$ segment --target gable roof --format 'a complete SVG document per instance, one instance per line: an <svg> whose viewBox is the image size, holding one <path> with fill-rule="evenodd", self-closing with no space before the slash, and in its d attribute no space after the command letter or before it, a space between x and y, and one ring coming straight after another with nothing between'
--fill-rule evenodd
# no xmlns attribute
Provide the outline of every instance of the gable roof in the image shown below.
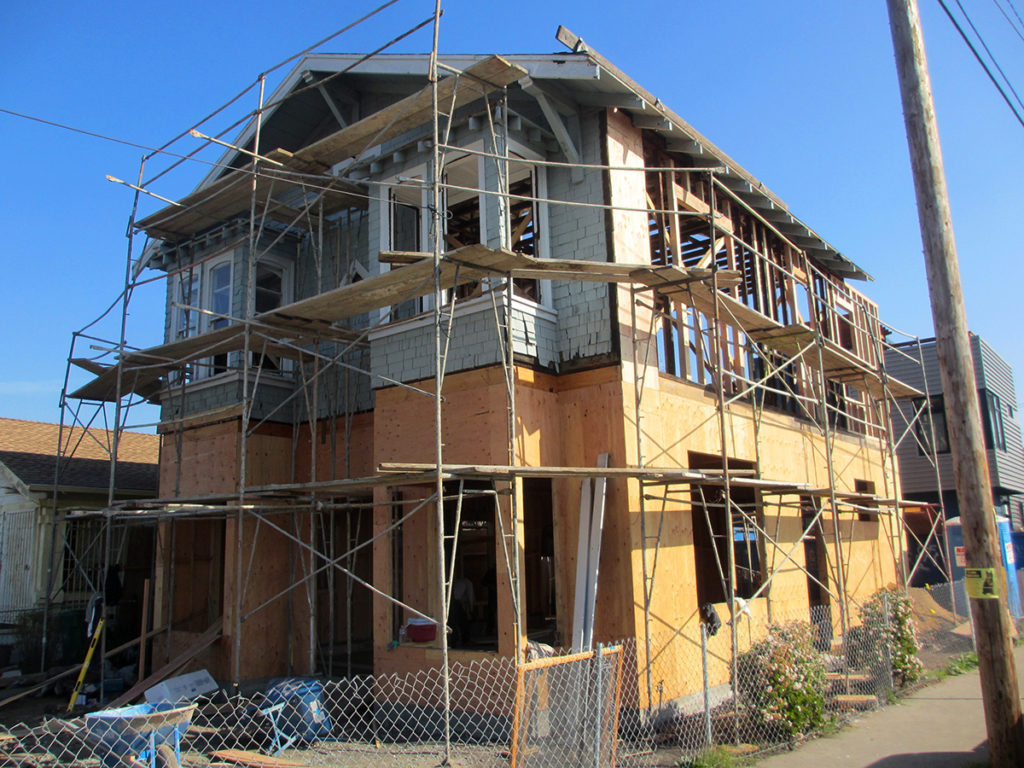
<svg viewBox="0 0 1024 768"><path fill-rule="evenodd" d="M52 488L56 470L59 437L65 456L62 460L60 475L61 486L106 490L109 484L111 431L103 429L65 426L62 436L58 424L0 417L0 461L29 487ZM158 479L159 437L150 433L123 432L119 441L117 475L117 487L136 491L156 491Z"/></svg>
<svg viewBox="0 0 1024 768"><path fill-rule="evenodd" d="M814 263L843 278L871 281L871 276L794 215L785 203L759 180L663 103L568 30L560 26L557 37L570 51L550 54L506 54L501 56L476 54L442 55L447 67L469 74L476 68L498 61L507 68L500 85L535 83L552 96L585 106L615 107L630 115L635 125L651 130L666 140L671 151L690 160L694 167L721 167L720 181L785 237L804 250ZM271 95L261 123L263 154L299 173L314 173L352 156L350 142L337 152L337 140L363 128L380 128L379 114L372 114L303 146L299 137L327 113L326 102L309 91L316 83L335 85L346 82L369 88L386 86L415 94L401 101L415 100L416 88L426 89L427 54L379 54L369 57L361 54L306 54ZM205 215L194 202L205 199L227 180L244 180L245 172L228 171L248 156L229 148L188 198L184 198L185 208L170 206L136 223L157 240L184 233L160 228L167 218ZM255 118L242 128L233 145L250 149L256 129ZM357 179L345 179L345 172L323 177L331 179L332 193L345 201L344 183L357 184ZM199 231L198 224L190 220L185 233ZM286 146L273 150L275 139ZM398 108L402 101L380 111ZM419 90L420 98L429 91Z"/></svg>

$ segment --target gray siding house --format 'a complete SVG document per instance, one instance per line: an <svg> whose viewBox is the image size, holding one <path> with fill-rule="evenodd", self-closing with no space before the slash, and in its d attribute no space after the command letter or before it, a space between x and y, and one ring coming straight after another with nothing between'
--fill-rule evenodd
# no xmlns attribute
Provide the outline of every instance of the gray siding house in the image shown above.
<svg viewBox="0 0 1024 768"><path fill-rule="evenodd" d="M887 351L885 368L895 377L925 392L925 396L901 401L899 414L894 414L897 432L907 432L897 448L903 493L907 498L935 504L942 502L947 519L959 515L946 422L946 415L935 339L922 340L919 351L915 342ZM994 504L998 515L1009 517L1015 530L1024 530L1024 454L1012 368L979 335L971 334L971 342L977 388L981 410ZM914 420L914 413L920 413L920 418ZM919 354L924 367L918 363Z"/></svg>

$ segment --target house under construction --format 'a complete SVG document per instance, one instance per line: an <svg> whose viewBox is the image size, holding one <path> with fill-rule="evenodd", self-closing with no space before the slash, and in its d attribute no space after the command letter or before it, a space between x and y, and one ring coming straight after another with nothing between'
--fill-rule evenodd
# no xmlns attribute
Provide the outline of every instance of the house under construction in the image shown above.
<svg viewBox="0 0 1024 768"><path fill-rule="evenodd" d="M775 616L804 611L822 638L841 638L857 620L855 604L882 587L906 582L900 494L890 413L894 399L923 395L887 375L883 363L890 335L872 302L850 284L869 276L798 219L763 184L570 31L558 30L566 52L545 55L469 56L306 54L270 95L263 94L240 134L210 139L197 123L191 136L224 145L221 162L183 199L132 221L128 283L166 273L166 318L164 343L140 349L118 342L112 361L80 360L96 378L66 396L67 411L114 406L118 423L140 399L161 405L160 498L112 504L105 514L111 525L145 526L153 532L153 621L167 659L188 652L220 679L416 670L494 654L523 659L529 641L580 648L596 641L637 638L637 668L628 676L650 698L650 659L700 644L700 606L712 603L724 620L741 606L760 630ZM667 698L693 692L693 680L665 681ZM731 623L733 655L751 640ZM142 168L140 188L159 190Z"/></svg>

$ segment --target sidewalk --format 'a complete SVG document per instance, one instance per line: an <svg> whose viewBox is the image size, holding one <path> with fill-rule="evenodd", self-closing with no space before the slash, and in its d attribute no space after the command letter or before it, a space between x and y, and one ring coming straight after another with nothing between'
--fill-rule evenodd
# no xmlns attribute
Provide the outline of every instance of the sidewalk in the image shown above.
<svg viewBox="0 0 1024 768"><path fill-rule="evenodd" d="M896 704L865 714L835 735L814 740L791 752L784 752L759 761L758 768L900 768L948 768L986 764L988 759L987 741L979 677L977 670L930 685ZM1015 655L1019 689L1024 692L1024 647L1016 647Z"/></svg>

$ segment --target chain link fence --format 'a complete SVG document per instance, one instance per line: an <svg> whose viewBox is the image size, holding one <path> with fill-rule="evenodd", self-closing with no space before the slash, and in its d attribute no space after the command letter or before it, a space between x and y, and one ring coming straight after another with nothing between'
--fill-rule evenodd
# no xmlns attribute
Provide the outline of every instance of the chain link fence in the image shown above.
<svg viewBox="0 0 1024 768"><path fill-rule="evenodd" d="M452 763L467 768L495 766L679 766L717 744L743 754L775 749L837 725L860 712L880 706L921 678L923 665L943 668L950 658L971 649L970 623L958 604L959 583L877 595L851 607L845 617L834 604L760 616L753 605L738 613L734 625L722 614L720 627L696 617L683 628L626 640L593 653L571 654L531 645L532 660L518 666L510 659L497 656L450 667L451 715L445 719L442 671L428 668L414 673L280 681L250 695L199 699L180 723L169 723L170 715L129 714L99 722L95 715L0 729L0 766L206 766L253 759L253 752L285 762L277 765L330 766L436 766L445 755L446 723Z"/></svg>
<svg viewBox="0 0 1024 768"><path fill-rule="evenodd" d="M597 768L613 768L616 764L618 713L623 656L623 647L601 648L596 651L534 660L520 665L517 675L515 711L510 753L510 768L559 768L563 766L593 766Z"/></svg>

